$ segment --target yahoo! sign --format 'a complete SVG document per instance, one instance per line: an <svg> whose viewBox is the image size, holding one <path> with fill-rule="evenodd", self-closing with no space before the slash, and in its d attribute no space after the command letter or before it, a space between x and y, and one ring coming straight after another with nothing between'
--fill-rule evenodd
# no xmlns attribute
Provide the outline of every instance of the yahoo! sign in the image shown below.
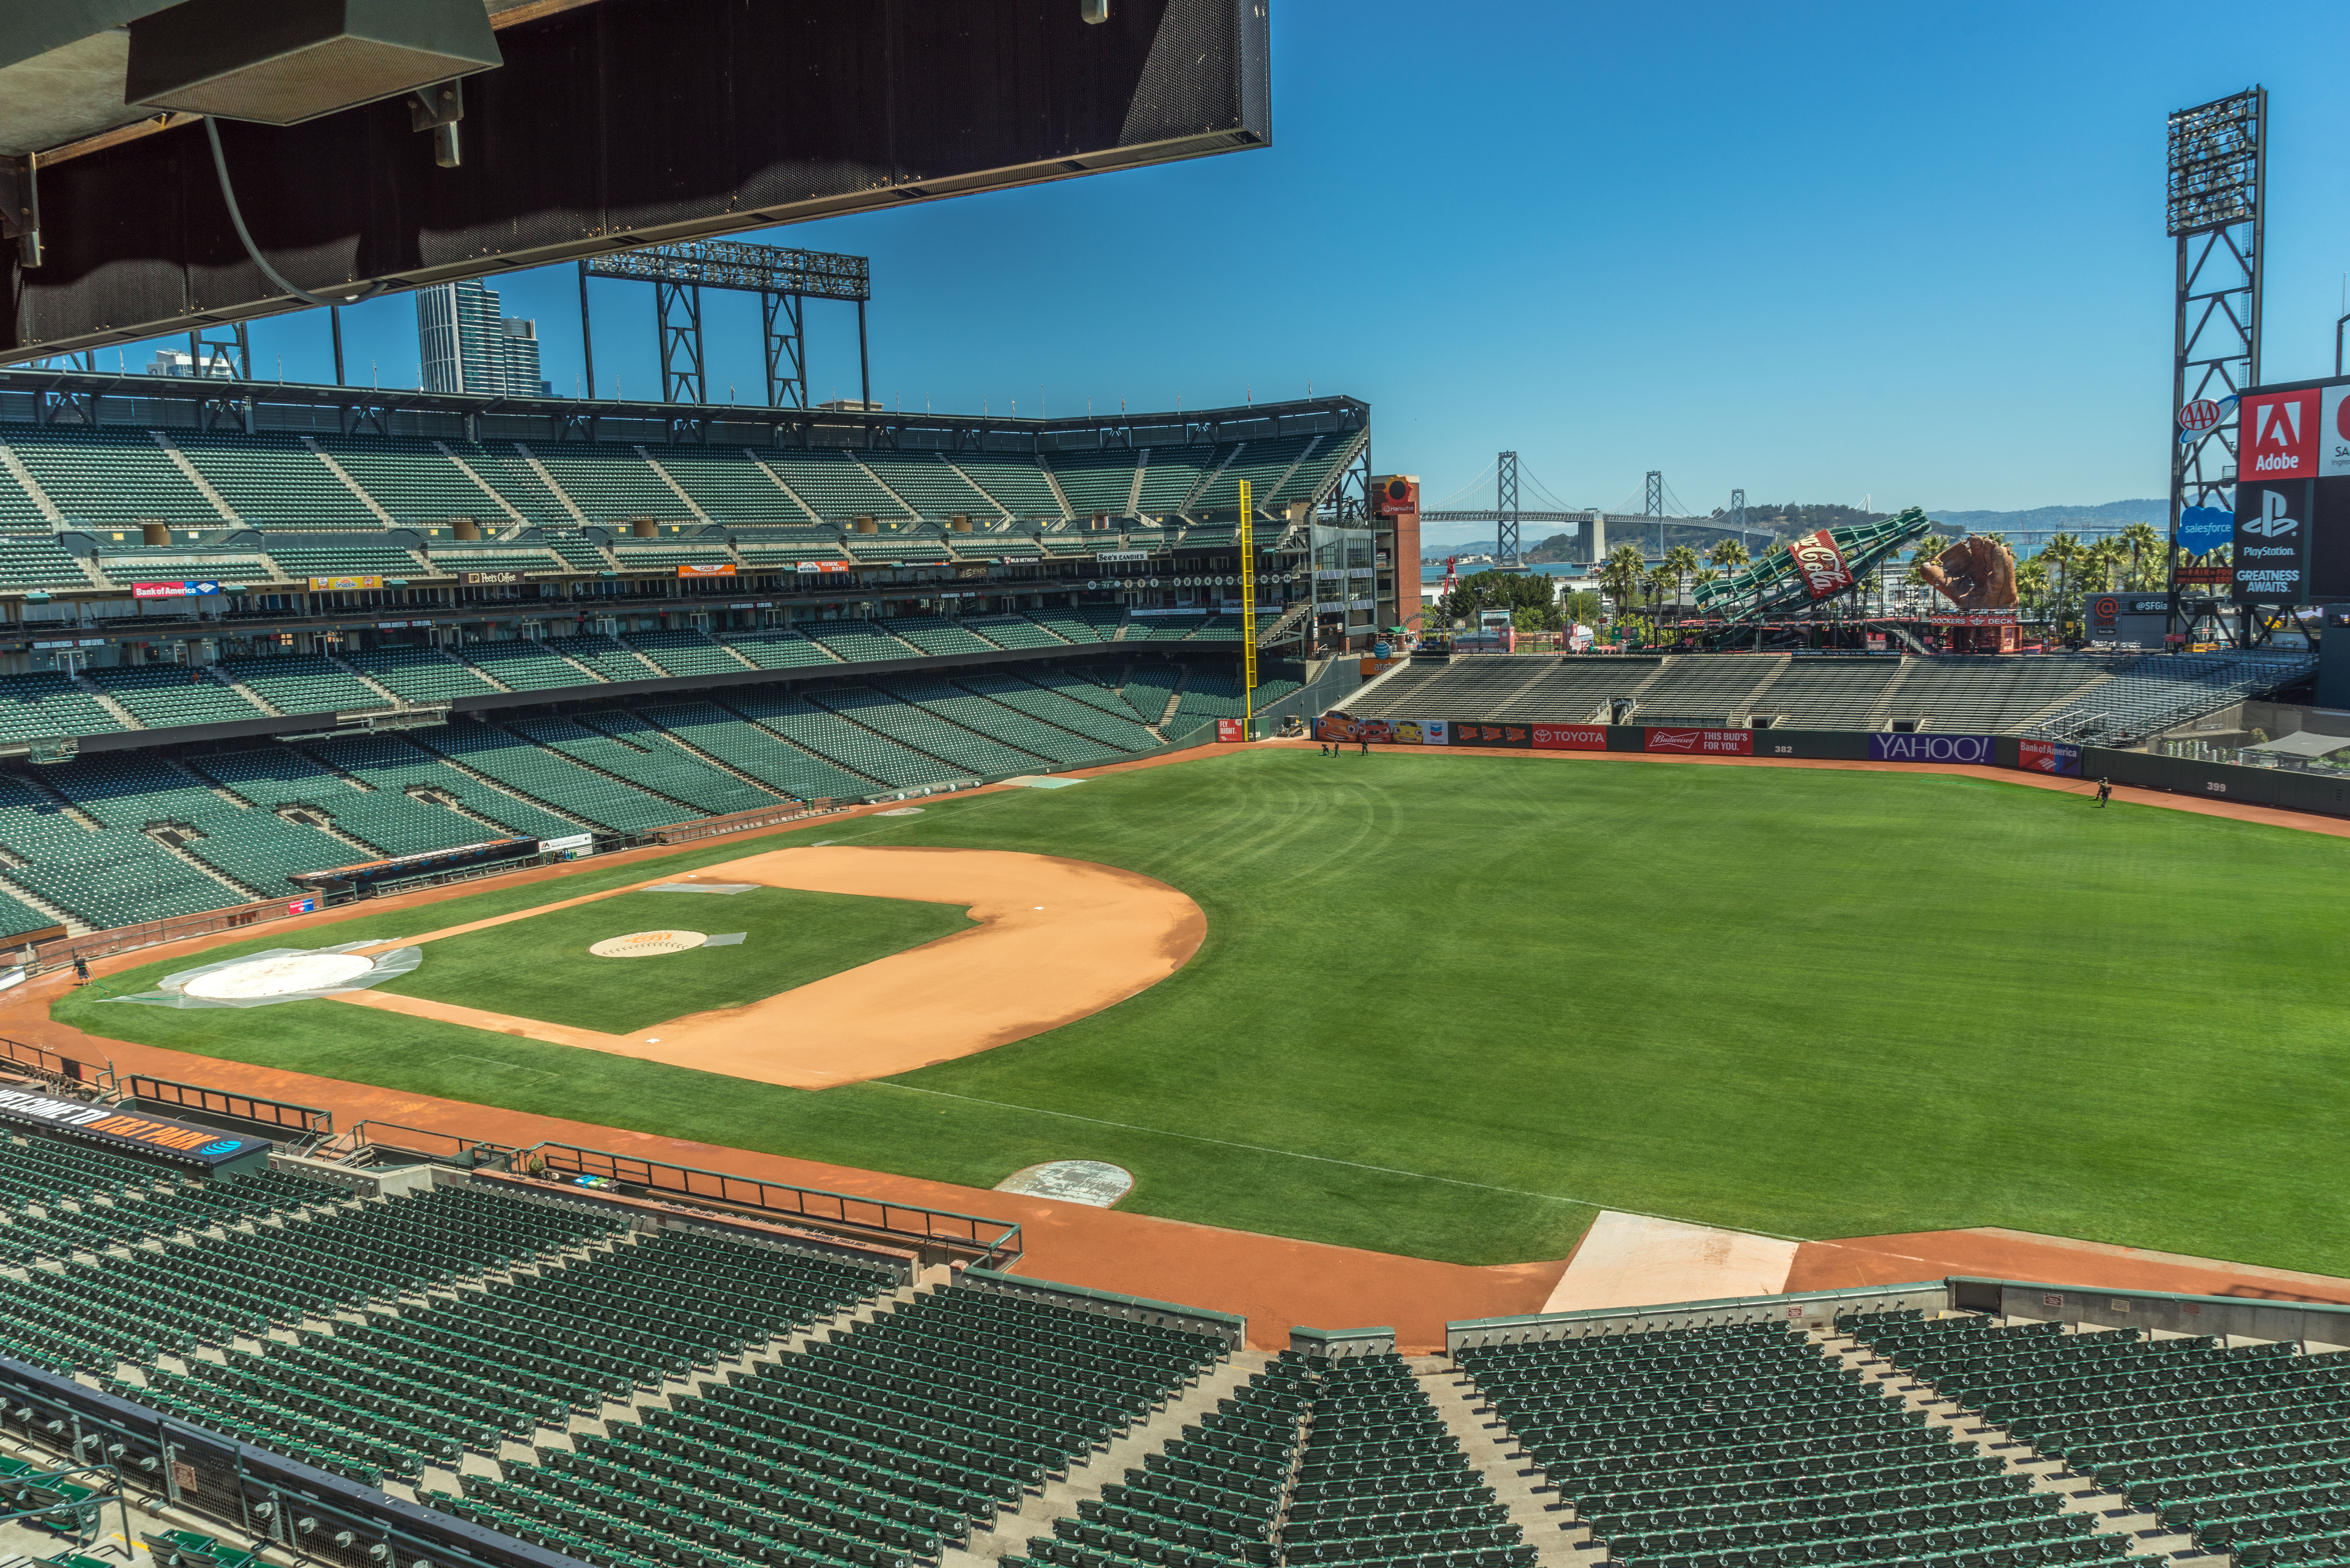
<svg viewBox="0 0 2350 1568"><path fill-rule="evenodd" d="M1994 761L1993 737L1988 735L1879 732L1869 735L1871 760L1907 763L1931 763L1991 765Z"/></svg>

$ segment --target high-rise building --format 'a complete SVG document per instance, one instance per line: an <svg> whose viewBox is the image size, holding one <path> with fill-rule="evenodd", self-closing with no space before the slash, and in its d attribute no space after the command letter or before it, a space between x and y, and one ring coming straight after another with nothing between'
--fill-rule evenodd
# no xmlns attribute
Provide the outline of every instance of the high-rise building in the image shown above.
<svg viewBox="0 0 2350 1568"><path fill-rule="evenodd" d="M498 294L473 278L423 288L416 293L422 389L542 397L551 390L541 374L535 319L500 317Z"/></svg>

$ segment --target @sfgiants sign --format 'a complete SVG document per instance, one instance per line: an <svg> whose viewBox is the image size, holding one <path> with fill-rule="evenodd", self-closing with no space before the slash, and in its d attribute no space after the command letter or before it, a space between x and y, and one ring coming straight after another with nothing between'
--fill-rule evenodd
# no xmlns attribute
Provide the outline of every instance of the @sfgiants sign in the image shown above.
<svg viewBox="0 0 2350 1568"><path fill-rule="evenodd" d="M125 1113L117 1107L57 1098L23 1091L0 1091L0 1122L36 1127L71 1140L90 1143L209 1174L219 1174L224 1168L265 1165L271 1145L265 1139L244 1137L214 1129Z"/></svg>
<svg viewBox="0 0 2350 1568"><path fill-rule="evenodd" d="M1817 600L1853 587L1857 580L1826 529L1793 540L1789 546L1792 562L1810 597Z"/></svg>

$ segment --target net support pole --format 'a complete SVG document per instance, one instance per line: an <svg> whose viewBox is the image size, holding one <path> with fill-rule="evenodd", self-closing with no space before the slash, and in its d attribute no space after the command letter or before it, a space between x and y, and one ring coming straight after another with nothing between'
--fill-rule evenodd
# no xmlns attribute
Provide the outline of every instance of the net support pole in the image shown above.
<svg viewBox="0 0 2350 1568"><path fill-rule="evenodd" d="M1240 575L1242 614L1244 715L1243 740L1253 740L1253 694L1258 683L1255 578L1256 558L1253 542L1253 497L1251 482L1242 478L1238 486L1239 523L1237 536L1242 571Z"/></svg>

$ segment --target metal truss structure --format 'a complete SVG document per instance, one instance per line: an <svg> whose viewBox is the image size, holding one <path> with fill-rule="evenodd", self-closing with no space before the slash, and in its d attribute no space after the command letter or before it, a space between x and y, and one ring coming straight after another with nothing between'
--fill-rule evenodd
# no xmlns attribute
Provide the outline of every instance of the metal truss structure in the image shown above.
<svg viewBox="0 0 2350 1568"><path fill-rule="evenodd" d="M1515 568L1521 561L1518 452L1513 451L1499 452L1497 462L1497 501L1495 517L1497 527L1496 561L1503 569Z"/></svg>
<svg viewBox="0 0 2350 1568"><path fill-rule="evenodd" d="M857 308L860 371L860 404L871 403L865 308L870 298L869 261L865 257L725 241L701 241L644 247L578 263L588 397L596 397L586 283L590 275L652 283L663 403L709 405L701 292L705 286L760 295L766 407L806 409L810 407L805 337L805 303L810 298L853 303Z"/></svg>
<svg viewBox="0 0 2350 1568"><path fill-rule="evenodd" d="M2198 433L2182 432L2176 416L2189 401L2234 395L2259 384L2262 302L2267 94L2257 85L2231 96L2169 115L2167 230L2177 243L2172 417L2168 433L2171 451L2170 561L2175 564L2178 525L2184 506L2230 504L2238 471L2236 426L2230 419ZM2176 583L2172 587L2173 625L2178 620L2179 605Z"/></svg>

